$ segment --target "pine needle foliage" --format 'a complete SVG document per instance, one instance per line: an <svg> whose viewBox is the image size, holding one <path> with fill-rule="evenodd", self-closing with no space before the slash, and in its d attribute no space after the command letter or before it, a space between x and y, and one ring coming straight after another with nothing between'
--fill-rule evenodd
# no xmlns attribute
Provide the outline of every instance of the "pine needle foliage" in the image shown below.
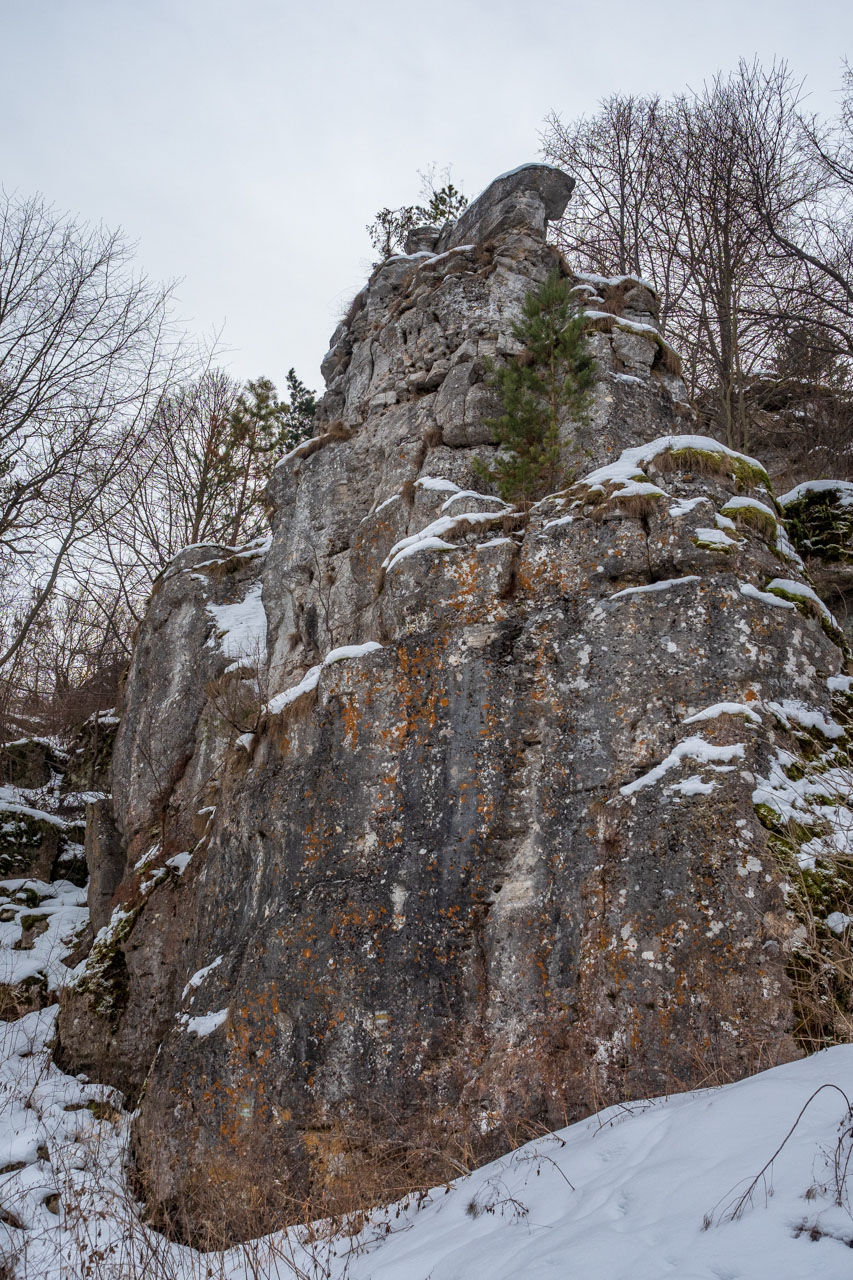
<svg viewBox="0 0 853 1280"><path fill-rule="evenodd" d="M490 422L501 449L490 467L480 462L479 473L496 484L501 497L524 508L540 497L561 487L565 480L559 429L561 420L582 421L586 417L596 364L588 348L583 317L575 313L576 301L571 296L571 283L555 268L540 287L526 294L521 317L512 327L513 336L525 348L516 358L492 372L491 384L500 394L503 412Z"/></svg>

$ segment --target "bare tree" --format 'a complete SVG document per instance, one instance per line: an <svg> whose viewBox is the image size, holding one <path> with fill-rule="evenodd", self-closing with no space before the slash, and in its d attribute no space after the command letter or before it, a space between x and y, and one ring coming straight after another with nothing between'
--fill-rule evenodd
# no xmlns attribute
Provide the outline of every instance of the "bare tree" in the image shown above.
<svg viewBox="0 0 853 1280"><path fill-rule="evenodd" d="M289 401L281 401L271 380L260 378L242 386L221 370L211 368L162 397L151 416L145 435L132 461L102 496L104 534L98 549L103 573L119 582L129 614L137 617L153 580L180 549L200 542L232 546L264 534L267 528L263 494L276 460L313 431L314 396L290 370L287 380Z"/></svg>
<svg viewBox="0 0 853 1280"><path fill-rule="evenodd" d="M236 543L265 531L262 495L276 458L311 431L315 398L291 370L287 377L289 403L280 400L271 381L262 378L242 386L176 337L169 324L169 289L156 287L132 271L130 250L120 235L59 216L40 199L2 198L0 211L0 733L33 731L112 700L119 668L128 656L131 632L155 577L182 546L202 542Z"/></svg>
<svg viewBox="0 0 853 1280"><path fill-rule="evenodd" d="M659 265L653 246L657 241L655 215L660 202L658 187L661 160L668 130L667 109L657 96L614 95L602 101L597 116L585 116L566 125L555 112L548 117L548 130L543 136L543 150L547 158L570 171L578 182L558 231L559 245L579 263L593 272L652 276Z"/></svg>
<svg viewBox="0 0 853 1280"><path fill-rule="evenodd" d="M758 151L749 154L754 208L779 257L796 263L799 269L783 318L788 328L798 329L805 321L811 330L813 342L827 359L835 355L853 357L853 69L845 64L843 93L838 117L829 123L798 109L793 117L798 164L807 181L794 189L782 183Z"/></svg>
<svg viewBox="0 0 853 1280"><path fill-rule="evenodd" d="M780 188L803 195L803 176L798 172L793 135L797 89L786 66L777 63L766 73L757 63L743 63L728 77L718 76L700 92L678 97L673 104L676 144L669 153L667 184L685 214L678 246L682 269L688 282L682 297L682 335L692 335L699 356L694 361L695 377L712 391L708 398L710 425L728 444L743 448L749 446L749 416L745 399L746 385L756 372L772 363L780 295L787 287L789 265L770 252L767 237L751 201L751 156L758 154Z"/></svg>
<svg viewBox="0 0 853 1280"><path fill-rule="evenodd" d="M572 171L578 180L579 199L569 204L568 217L555 229L558 241L576 265L607 275L630 273L647 277L663 297L662 328L683 354L688 387L711 429L734 446L749 444L750 416L744 392L757 373L772 364L784 314L794 313L803 285L803 263L775 238L755 207L755 175L758 170L790 217L796 217L822 184L813 167L803 167L798 118L801 91L784 62L765 70L757 63L741 62L735 72L665 102L655 97L613 97L603 102L597 114L568 126L552 115L542 142L547 157Z"/></svg>
<svg viewBox="0 0 853 1280"><path fill-rule="evenodd" d="M5 678L52 597L77 548L103 525L101 498L138 449L150 409L173 374L176 349L168 322L169 290L155 286L130 270L131 251L119 234L79 224L54 212L41 198L26 200L5 196L0 201L0 609L0 678Z"/></svg>

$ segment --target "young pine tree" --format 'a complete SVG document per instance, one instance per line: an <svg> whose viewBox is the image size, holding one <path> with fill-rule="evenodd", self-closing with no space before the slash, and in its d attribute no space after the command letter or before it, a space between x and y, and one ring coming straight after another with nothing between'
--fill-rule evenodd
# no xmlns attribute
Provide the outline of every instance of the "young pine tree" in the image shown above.
<svg viewBox="0 0 853 1280"><path fill-rule="evenodd" d="M379 254L379 262L403 250L408 233L416 226L429 225L441 227L448 221L456 221L467 207L467 199L451 180L449 165L437 176L435 165L431 165L426 172L420 172L422 203L395 209L386 208L376 213L374 221L366 227L374 249ZM445 178L442 186L436 186L441 177Z"/></svg>
<svg viewBox="0 0 853 1280"><path fill-rule="evenodd" d="M522 353L493 372L492 383L501 397L503 413L491 422L501 448L491 467L480 464L481 475L496 483L502 498L525 508L538 498L557 489L563 480L559 431L561 418L582 419L587 410L596 365L585 340L583 317L575 314L570 282L555 268L539 288L528 293L522 306L522 318L513 325L513 336L525 347Z"/></svg>
<svg viewBox="0 0 853 1280"><path fill-rule="evenodd" d="M273 381L263 377L248 382L238 398L230 416L227 440L218 460L222 477L232 497L231 542L253 536L264 527L261 511L261 497L276 461L300 442L312 435L316 403L314 395L290 368L286 379L290 403L280 400Z"/></svg>

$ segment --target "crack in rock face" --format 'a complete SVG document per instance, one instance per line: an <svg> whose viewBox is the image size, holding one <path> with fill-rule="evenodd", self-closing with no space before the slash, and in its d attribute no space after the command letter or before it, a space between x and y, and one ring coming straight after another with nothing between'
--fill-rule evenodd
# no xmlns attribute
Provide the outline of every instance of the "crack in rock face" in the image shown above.
<svg viewBox="0 0 853 1280"><path fill-rule="evenodd" d="M799 559L777 530L768 478L760 464L696 433L676 360L657 330L658 299L645 281L576 275L545 238L546 223L562 214L574 181L550 166L528 165L498 179L454 223L376 268L331 340L315 437L281 460L270 483L271 539L247 548L188 548L159 579L140 629L122 703L113 766L114 826L98 839L101 933L61 1002L62 1062L121 1089L138 1105L133 1140L142 1186L156 1219L185 1213L189 1231L210 1219L214 1187L232 1238L282 1220L295 1196L325 1212L373 1194L371 1153L387 1151L394 1193L447 1178L461 1149L482 1160L538 1125L555 1126L620 1097L665 1093L797 1056L789 959L799 937L786 899L790 876L769 836L758 785L832 723L842 727L823 747L840 753L846 741L845 641L809 599ZM559 423L566 487L519 512L481 479L496 450L489 365L519 356L512 330L526 295L556 269L570 279L596 361L596 383L587 419Z"/></svg>

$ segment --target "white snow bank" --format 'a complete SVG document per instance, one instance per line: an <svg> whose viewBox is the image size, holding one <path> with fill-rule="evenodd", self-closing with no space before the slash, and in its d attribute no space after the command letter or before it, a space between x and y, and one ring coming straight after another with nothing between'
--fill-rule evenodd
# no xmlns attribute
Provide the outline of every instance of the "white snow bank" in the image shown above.
<svg viewBox="0 0 853 1280"><path fill-rule="evenodd" d="M628 283L636 284L645 288L656 295L657 291L653 284L641 277L632 275L620 275L609 277L596 274L574 271L573 275L577 280L599 286L614 287Z"/></svg>
<svg viewBox="0 0 853 1280"><path fill-rule="evenodd" d="M502 508L502 510L511 510L510 505L502 499L496 496L484 494L473 490L459 490L444 501L440 508L440 512L444 512L452 505L461 500L475 499L481 501L494 504Z"/></svg>
<svg viewBox="0 0 853 1280"><path fill-rule="evenodd" d="M775 578L768 585L767 590L770 592L779 591L814 604L823 617L836 629L840 629L838 623L826 605L809 585L794 580Z"/></svg>
<svg viewBox="0 0 853 1280"><path fill-rule="evenodd" d="M156 1272L164 1280L189 1280L211 1273L223 1280L290 1280L298 1274L336 1280L528 1280L664 1280L849 1280L851 1264L850 1168L843 1165L838 1188L831 1159L840 1138L842 1162L850 1148L849 1086L853 1073L853 1046L842 1045L730 1085L650 1101L624 1103L526 1145L443 1188L370 1215L359 1237L328 1242L297 1228L222 1254L204 1254L167 1242L139 1221L121 1169L126 1124L97 1121L88 1110L63 1111L109 1093L62 1075L50 1062L45 1046L56 1012L50 1009L5 1028L2 1082L7 1161L25 1160L26 1166L3 1179L3 1204L33 1229L4 1228L10 1244L22 1250L15 1279L63 1280L88 1274L104 1280ZM60 1200L61 1214L51 1214L42 1201L51 1190ZM49 1148L51 1165L36 1156L41 1143Z"/></svg>
<svg viewBox="0 0 853 1280"><path fill-rule="evenodd" d="M202 1015L191 1016L186 1014L179 1015L178 1021L184 1030L201 1038L207 1037L224 1024L229 1012L228 1007Z"/></svg>
<svg viewBox="0 0 853 1280"><path fill-rule="evenodd" d="M436 264L458 254L474 251L478 247L474 244L465 244L454 247L439 254L430 254L430 265Z"/></svg>
<svg viewBox="0 0 853 1280"><path fill-rule="evenodd" d="M783 699L778 701L768 701L766 705L768 709L779 717L788 729L791 721L807 729L816 729L825 737L829 739L843 738L846 730L834 720L829 720L819 711L809 707L798 699Z"/></svg>
<svg viewBox="0 0 853 1280"><path fill-rule="evenodd" d="M751 497L737 496L733 496L726 501L722 509L723 513L728 513L734 511L740 511L748 509L756 510L772 519L775 524L777 520L776 513L767 505Z"/></svg>
<svg viewBox="0 0 853 1280"><path fill-rule="evenodd" d="M23 788L8 784L0 786L0 815L11 813L30 818L63 830L69 825L67 821L58 815L34 806L30 801L34 799L48 801L48 788Z"/></svg>
<svg viewBox="0 0 853 1280"><path fill-rule="evenodd" d="M634 595L660 592L676 586L698 582L700 578L696 575L686 575L679 578L667 580L663 580L640 586L622 589L609 597L611 601Z"/></svg>
<svg viewBox="0 0 853 1280"><path fill-rule="evenodd" d="M678 518L688 514L698 506L704 502L709 502L708 498L704 496L698 496L698 497L678 499L669 509L669 515L673 518Z"/></svg>
<svg viewBox="0 0 853 1280"><path fill-rule="evenodd" d="M186 999L190 992L199 987L206 977L222 963L223 959L223 955L219 955L207 965L195 972L188 980L182 992L182 999Z"/></svg>
<svg viewBox="0 0 853 1280"><path fill-rule="evenodd" d="M276 695L270 700L265 709L268 714L273 715L280 714L286 706L291 704L304 694L313 690L317 687L323 668L343 660L359 658L380 650L383 646L377 641L368 641L359 645L342 646L329 652L321 663L311 668L298 684Z"/></svg>
<svg viewBox="0 0 853 1280"><path fill-rule="evenodd" d="M418 478L415 482L415 486L429 491L446 492L457 494L461 492L460 486L446 478L440 477L425 476Z"/></svg>
<svg viewBox="0 0 853 1280"><path fill-rule="evenodd" d="M433 259L436 255L428 250L421 250L410 254L403 254L405 253L391 255L383 260L382 265L383 267L395 262L402 261L413 261L421 259Z"/></svg>
<svg viewBox="0 0 853 1280"><path fill-rule="evenodd" d="M844 1099L853 1069L853 1048L844 1045L731 1086L616 1108L529 1145L461 1181L446 1196L438 1194L423 1211L404 1214L404 1228L348 1265L353 1280L505 1280L577 1277L589 1280L739 1280L839 1280L850 1275L853 1228L848 1209L834 1207L830 1158L848 1108ZM740 1197L786 1137L804 1106L805 1112L778 1157L736 1214Z"/></svg>
<svg viewBox="0 0 853 1280"><path fill-rule="evenodd" d="M604 319L611 320L620 328L626 329L630 332L642 335L650 334L660 338L660 332L655 326L631 320L626 315L617 315L611 312L590 309L582 312L585 317L596 320Z"/></svg>
<svg viewBox="0 0 853 1280"><path fill-rule="evenodd" d="M268 703L266 707L266 713L273 715L280 714L284 709L306 693L315 689L318 684L323 664L317 664L310 669L298 684L274 696Z"/></svg>
<svg viewBox="0 0 853 1280"><path fill-rule="evenodd" d="M101 725L112 726L116 725L120 722L120 718L116 713L115 708L93 712L83 723L84 727L90 725Z"/></svg>
<svg viewBox="0 0 853 1280"><path fill-rule="evenodd" d="M384 509L395 502L400 501L401 496L399 493L395 493L381 502L369 515L375 515L379 513ZM367 520L369 517L365 517Z"/></svg>
<svg viewBox="0 0 853 1280"><path fill-rule="evenodd" d="M709 706L685 719L683 724L691 724L718 718L722 715L729 715L744 716L753 723L762 724L761 716L748 703L720 702Z"/></svg>
<svg viewBox="0 0 853 1280"><path fill-rule="evenodd" d="M709 794L716 788L716 783L709 781L703 781L697 773L680 782L673 784L668 788L669 792L680 794L686 797Z"/></svg>
<svg viewBox="0 0 853 1280"><path fill-rule="evenodd" d="M84 1197L86 1188L96 1182L102 1190L124 1188L122 1171L123 1135L111 1123L98 1121L92 1109L109 1114L120 1104L120 1094L104 1085L91 1085L62 1073L51 1061L58 1006L53 1006L9 1023L0 1023L0 1166L7 1171L0 1176L0 1201L4 1215L0 1231L0 1257L11 1258L20 1250L24 1253L12 1275L18 1279L67 1280L84 1275L110 1275L97 1269L94 1256L90 1270L73 1269L77 1261L67 1216L76 1197ZM50 1206L58 1195L60 1203L52 1213Z"/></svg>
<svg viewBox="0 0 853 1280"><path fill-rule="evenodd" d="M187 851L183 851L176 854L166 860L165 866L174 868L180 876L184 873L192 858L192 854Z"/></svg>
<svg viewBox="0 0 853 1280"><path fill-rule="evenodd" d="M472 525L493 523L502 518L502 511L497 513L483 512L464 512L454 516L448 515L440 516L421 530L400 540L392 546L382 566L386 572L408 556L424 550L456 550L454 545L445 541L443 535L455 533L461 528Z"/></svg>
<svg viewBox="0 0 853 1280"><path fill-rule="evenodd" d="M448 551L457 550L456 546L438 537L417 538L409 545L401 548L388 563L387 567L388 571L402 561L416 554L426 551Z"/></svg>
<svg viewBox="0 0 853 1280"><path fill-rule="evenodd" d="M657 438L649 443L624 450L616 461L596 469L578 482L589 490L604 492L608 486L615 486L615 495L625 495L638 480L646 479L642 468L652 463L657 457L666 452L692 449L744 463L766 478L766 473L762 465L754 459L731 449L710 437L691 435L669 435Z"/></svg>
<svg viewBox="0 0 853 1280"><path fill-rule="evenodd" d="M774 594L757 589L753 584L740 582L739 587L740 593L745 596L758 600L762 603L769 606L779 608L795 609L796 605L794 603Z"/></svg>
<svg viewBox="0 0 853 1280"><path fill-rule="evenodd" d="M655 784L670 770L679 766L683 760L688 759L713 766L720 763L727 763L734 759L744 757L744 744L715 745L698 736L692 736L679 743L665 759L647 773L620 788L621 795L629 796L644 788Z"/></svg>
<svg viewBox="0 0 853 1280"><path fill-rule="evenodd" d="M791 560L799 569L804 570L804 562L791 541L786 531L781 523L777 523L777 536L776 545L777 549L784 558Z"/></svg>
<svg viewBox="0 0 853 1280"><path fill-rule="evenodd" d="M9 919L0 923L0 984L14 985L34 978L43 979L49 992L59 992L70 982L73 973L64 962L71 953L88 921L87 891L64 880L47 883L32 879L10 879L0 882L0 906ZM21 943L28 939L31 945L22 949ZM22 918L29 927L25 934Z"/></svg>
<svg viewBox="0 0 853 1280"><path fill-rule="evenodd" d="M697 527L695 530L695 537L701 543L713 547L727 548L739 545L737 539L732 539L723 529L707 527Z"/></svg>
<svg viewBox="0 0 853 1280"><path fill-rule="evenodd" d="M839 499L839 507L846 508L853 506L853 484L847 481L828 479L807 481L796 486L785 494L778 498L778 502L784 507L794 503L804 496L811 493L837 492Z"/></svg>
<svg viewBox="0 0 853 1280"><path fill-rule="evenodd" d="M329 652L324 659L323 665L327 666L343 660L365 656L381 649L382 645L375 641L370 641L357 645L349 645L339 647Z"/></svg>
<svg viewBox="0 0 853 1280"><path fill-rule="evenodd" d="M222 653L233 660L225 670L234 670L247 661L255 666L266 662L267 619L262 601L262 583L255 583L249 590L243 600L232 604L219 606L208 603L206 609L216 625L218 635L210 642L217 643Z"/></svg>
<svg viewBox="0 0 853 1280"><path fill-rule="evenodd" d="M778 747L766 777L758 777L752 797L754 806L765 805L775 810L784 822L793 821L816 835L799 849L800 866L814 868L816 858L853 857L853 811L849 806L851 798L850 771L847 763L837 764L837 748L829 748L804 777L795 776L801 764L798 757L784 749ZM793 765L795 777L788 776Z"/></svg>

